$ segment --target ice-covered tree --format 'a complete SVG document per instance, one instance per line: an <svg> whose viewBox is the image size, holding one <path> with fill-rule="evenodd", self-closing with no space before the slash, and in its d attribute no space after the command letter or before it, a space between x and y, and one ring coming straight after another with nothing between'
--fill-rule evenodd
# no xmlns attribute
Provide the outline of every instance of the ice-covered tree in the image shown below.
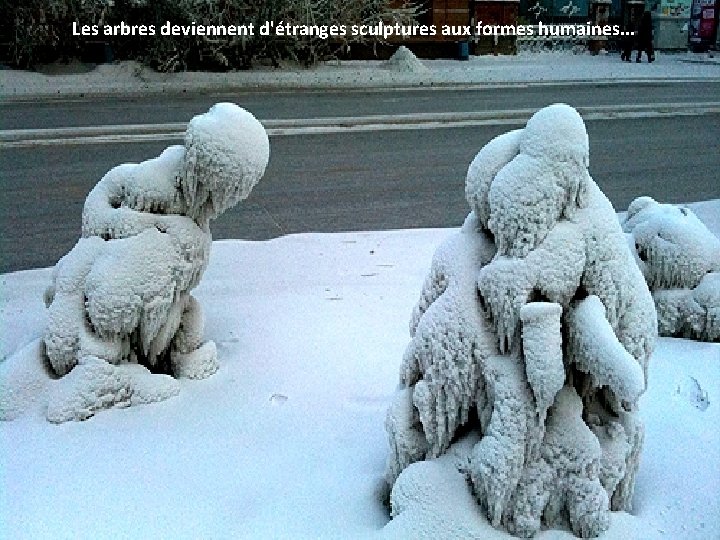
<svg viewBox="0 0 720 540"><path fill-rule="evenodd" d="M460 231L439 247L411 321L411 340L401 364L400 386L385 420L391 448L386 477L389 486L391 511L395 517L411 508L412 492L433 490L423 483L422 461L452 452L463 453L460 469L491 524L521 536L533 536L544 523L551 526L566 518L578 536L595 537L609 527L609 510L629 510L644 431L637 412L638 399L645 389L647 365L657 335L655 309L648 288L633 258L612 207L588 173L589 153L588 138L582 118L568 105L554 105L538 111L523 128L497 137L480 151L468 169L466 195L472 211ZM453 443L468 433L478 439L471 444Z"/></svg>
<svg viewBox="0 0 720 540"><path fill-rule="evenodd" d="M191 294L208 264L212 240L209 222L247 196L263 174L269 158L269 143L264 128L250 113L231 103L221 103L189 121L183 145L171 146L155 158L136 164L124 164L110 170L87 196L83 212L81 240L57 264L45 296L49 316L43 342L46 356L55 374L62 377L49 401L48 418L54 421L85 418L103 407L161 400L179 391L174 377L203 378L215 372L218 367L214 342L202 343L203 321L200 305Z"/></svg>
<svg viewBox="0 0 720 540"><path fill-rule="evenodd" d="M695 215L689 208L658 203L649 197L640 197L632 202L622 223L636 257L636 261L646 279L654 298L658 315L659 331L661 335L687 337L707 341L720 341L720 241Z"/></svg>

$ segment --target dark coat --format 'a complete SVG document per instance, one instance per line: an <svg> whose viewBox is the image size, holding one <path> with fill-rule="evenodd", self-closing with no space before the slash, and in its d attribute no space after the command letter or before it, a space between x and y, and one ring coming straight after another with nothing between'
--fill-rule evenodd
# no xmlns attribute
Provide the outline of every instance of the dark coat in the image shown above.
<svg viewBox="0 0 720 540"><path fill-rule="evenodd" d="M640 49L644 49L652 44L653 30L651 16L650 12L645 11L643 14L638 26L637 35L637 42Z"/></svg>

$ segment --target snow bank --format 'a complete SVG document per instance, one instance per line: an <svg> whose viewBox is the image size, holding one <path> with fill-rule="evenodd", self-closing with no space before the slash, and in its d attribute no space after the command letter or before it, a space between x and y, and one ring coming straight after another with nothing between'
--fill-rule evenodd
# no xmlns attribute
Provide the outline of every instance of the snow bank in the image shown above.
<svg viewBox="0 0 720 540"><path fill-rule="evenodd" d="M412 463L445 455L459 432L469 431L479 437L470 450L465 474L490 523L523 537L535 535L543 524L561 528L566 518L575 535L594 538L609 528L611 510L630 510L643 433L636 406L646 386L647 363L657 337L655 309L648 288L632 257L613 209L588 173L589 145L584 123L575 110L565 105L554 105L538 111L523 129L499 136L482 149L469 168L465 194L473 211L460 232L440 246L411 322L412 337L400 369L401 386L385 421L391 448L386 474L393 514L403 514L395 505L408 498L404 471L413 469Z"/></svg>
<svg viewBox="0 0 720 540"><path fill-rule="evenodd" d="M199 282L208 263L211 243L209 222L247 196L264 172L269 156L269 142L263 127L251 114L231 103L221 103L189 121L184 146L171 146L156 158L137 164L123 164L109 171L89 194L83 210L82 239L55 267L52 282L44 295L49 317L43 343L50 366L57 375L71 377L56 384L57 390L51 394L48 418L54 422L84 418L108 406L155 401L176 394L178 389L163 378L133 375L110 364L138 363L157 371L187 378L206 378L218 369L214 343L202 344L203 320L200 304L189 293ZM155 392L149 389L153 379L159 386Z"/></svg>
<svg viewBox="0 0 720 540"><path fill-rule="evenodd" d="M653 294L657 310L660 335L689 337L706 341L720 341L720 241L689 208L658 203L649 197L639 197L632 202L622 223L623 230L628 234L628 240L635 254L636 262L642 271Z"/></svg>
<svg viewBox="0 0 720 540"><path fill-rule="evenodd" d="M553 81L605 81L609 82L655 80L717 79L718 64L691 62L695 55L656 53L656 61L638 70L636 65L620 62L617 55L596 56L567 53L520 53L516 55L492 56L471 56L469 61L445 60L422 60L427 69L420 71L400 71L388 68L386 61L330 61L309 69L301 67L279 69L261 68L220 73L196 72L158 73L131 62L119 62L109 65L102 65L86 73L49 75L45 73L11 70L5 70L0 80L0 95L23 97L34 95L140 94L203 91L225 91L235 88L353 88L443 85L503 84L517 82L532 84Z"/></svg>

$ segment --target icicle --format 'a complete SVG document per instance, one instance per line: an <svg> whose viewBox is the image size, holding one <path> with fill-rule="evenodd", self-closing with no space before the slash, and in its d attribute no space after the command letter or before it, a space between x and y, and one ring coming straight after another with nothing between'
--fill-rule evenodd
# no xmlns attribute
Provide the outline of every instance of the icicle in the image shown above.
<svg viewBox="0 0 720 540"><path fill-rule="evenodd" d="M563 387L565 380L565 371L563 361L561 326L561 320L562 308L558 304L535 302L526 305L521 309L523 353L527 378L534 395L536 406L541 425L545 421L547 410L552 404L558 391Z"/></svg>

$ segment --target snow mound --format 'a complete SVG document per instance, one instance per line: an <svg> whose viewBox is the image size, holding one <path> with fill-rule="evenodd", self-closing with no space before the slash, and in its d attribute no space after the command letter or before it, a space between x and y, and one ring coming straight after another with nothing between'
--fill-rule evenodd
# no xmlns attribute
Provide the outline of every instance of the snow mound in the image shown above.
<svg viewBox="0 0 720 540"><path fill-rule="evenodd" d="M441 538L451 540L488 539L513 538L493 528L479 511L471 490L468 470L472 449L477 442L477 437L471 434L460 439L450 447L447 453L438 458L414 463L405 469L394 485L390 500L393 511L393 520L383 529L381 537L390 539L427 540ZM644 522L625 512L614 512L609 515L610 527L603 535L603 539L624 540L628 538L658 539L664 536L650 529ZM541 540L547 539L574 538L569 532L554 530L543 530L534 537Z"/></svg>
<svg viewBox="0 0 720 540"><path fill-rule="evenodd" d="M97 412L104 409L156 402L167 399L178 394L180 389L178 381L167 375L153 375L145 367L135 364L112 365L96 357L87 356L83 358L79 364L67 375L55 383L50 394L47 415L48 420L54 423L60 423L73 420L79 421L88 419Z"/></svg>
<svg viewBox="0 0 720 540"><path fill-rule="evenodd" d="M720 241L689 208L658 203L649 197L641 197L632 201L622 225L635 254L635 258L653 294L658 315L659 333L665 336L681 336L707 341L720 341Z"/></svg>
<svg viewBox="0 0 720 540"><path fill-rule="evenodd" d="M111 63L104 63L97 65L94 69L97 75L102 76L116 78L122 80L145 79L152 71L142 64L136 61L130 60L124 60Z"/></svg>
<svg viewBox="0 0 720 540"><path fill-rule="evenodd" d="M402 516L407 501L405 470L433 471L434 467L412 464L446 455L459 432L468 431L477 438L469 452L466 475L490 524L526 538L537 533L542 526L569 527L577 536L596 537L608 529L612 510L630 510L643 435L636 405L646 386L647 363L657 338L656 315L650 292L631 254L612 207L588 173L589 143L583 120L571 106L557 104L538 111L523 129L499 136L482 149L469 167L465 192L472 211L461 230L439 247L411 321L411 339L400 367L400 386L385 421L391 450L386 471L392 514Z"/></svg>
<svg viewBox="0 0 720 540"><path fill-rule="evenodd" d="M49 364L58 376L70 375L79 364L84 367L52 395L48 416L52 421L79 419L101 408L139 401L136 378L128 379L126 370L116 371L109 364L135 363L177 377L204 378L217 371L217 352L213 343L202 344L203 328L202 308L189 292L198 284L208 264L211 242L210 221L245 198L262 176L269 159L269 142L263 126L248 112L231 103L220 103L190 121L183 146L170 146L157 157L138 164L124 164L110 170L88 195L83 211L82 237L73 249L57 263L44 299L48 308L48 322L43 340ZM161 386L157 395L164 398L173 393ZM87 358L97 358L109 365L88 363ZM83 384L91 386L85 393Z"/></svg>
<svg viewBox="0 0 720 540"><path fill-rule="evenodd" d="M477 513L477 506L468 485L467 474L470 452L477 438L471 435L454 444L446 454L437 459L417 462L403 470L394 485L390 497L393 519L383 530L382 538L406 538L423 539L444 538L456 540L467 539L481 539L496 536L496 531Z"/></svg>
<svg viewBox="0 0 720 540"><path fill-rule="evenodd" d="M387 65L391 70L404 73L412 73L419 74L426 73L430 71L406 46L400 46L387 62Z"/></svg>

